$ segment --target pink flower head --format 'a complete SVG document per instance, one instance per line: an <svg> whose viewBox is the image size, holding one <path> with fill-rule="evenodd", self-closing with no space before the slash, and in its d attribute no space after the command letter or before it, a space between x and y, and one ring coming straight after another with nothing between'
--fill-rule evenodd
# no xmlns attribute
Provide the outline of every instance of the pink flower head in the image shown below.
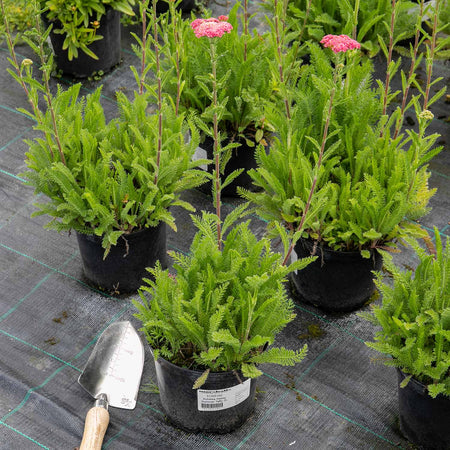
<svg viewBox="0 0 450 450"><path fill-rule="evenodd" d="M195 31L197 27L204 23L211 22L218 23L219 21L218 19L214 18L211 18L207 19L195 19L191 24L191 28Z"/></svg>
<svg viewBox="0 0 450 450"><path fill-rule="evenodd" d="M194 31L197 38L203 37L207 37L211 38L216 37L222 37L226 33L230 33L233 28L232 25L227 22L219 20L215 18L208 19L196 19L191 23L191 27Z"/></svg>
<svg viewBox="0 0 450 450"><path fill-rule="evenodd" d="M225 15L222 15L218 17L219 22L220 21L224 21L227 22L229 19L229 17Z"/></svg>
<svg viewBox="0 0 450 450"><path fill-rule="evenodd" d="M330 47L334 53L345 52L352 49L358 49L362 46L357 41L352 39L346 35L326 35L320 42L326 47Z"/></svg>

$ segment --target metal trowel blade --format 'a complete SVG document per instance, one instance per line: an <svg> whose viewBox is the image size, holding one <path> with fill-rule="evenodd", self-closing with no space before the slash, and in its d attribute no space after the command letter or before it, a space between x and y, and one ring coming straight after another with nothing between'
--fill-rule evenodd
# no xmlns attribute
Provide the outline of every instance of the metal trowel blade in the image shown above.
<svg viewBox="0 0 450 450"><path fill-rule="evenodd" d="M126 409L131 409L135 408L144 362L144 350L142 342L138 334L129 321L122 321L109 325L98 340L88 360L85 368L78 380L79 384L85 389L97 400L102 393L106 395L110 406Z"/></svg>

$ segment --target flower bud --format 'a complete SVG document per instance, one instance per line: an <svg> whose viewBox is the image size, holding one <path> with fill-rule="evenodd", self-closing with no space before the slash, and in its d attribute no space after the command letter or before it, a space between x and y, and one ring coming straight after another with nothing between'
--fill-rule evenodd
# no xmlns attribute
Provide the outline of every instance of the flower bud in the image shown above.
<svg viewBox="0 0 450 450"><path fill-rule="evenodd" d="M429 110L424 110L419 114L419 118L423 119L432 120L434 118L434 114Z"/></svg>
<svg viewBox="0 0 450 450"><path fill-rule="evenodd" d="M22 62L21 64L24 66L30 66L34 63L33 62L31 59L27 58L25 58Z"/></svg>

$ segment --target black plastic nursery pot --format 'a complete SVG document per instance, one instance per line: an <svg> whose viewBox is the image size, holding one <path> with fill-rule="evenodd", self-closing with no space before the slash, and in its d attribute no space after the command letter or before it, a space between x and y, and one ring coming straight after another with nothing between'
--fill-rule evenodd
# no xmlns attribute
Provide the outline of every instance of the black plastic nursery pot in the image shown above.
<svg viewBox="0 0 450 450"><path fill-rule="evenodd" d="M368 301L375 291L373 270L381 270L382 264L382 256L375 250L371 251L371 258L363 258L359 252L352 252L334 251L327 247L318 244L314 253L318 258L301 271L291 273L290 278L297 295L301 300L327 311L338 312L352 311L362 306ZM292 259L298 259L312 255L314 244L314 240L300 239L294 248L292 255Z"/></svg>
<svg viewBox="0 0 450 450"><path fill-rule="evenodd" d="M102 238L98 236L76 233L83 265L83 272L88 284L97 289L118 294L135 292L142 285L142 278L151 276L145 268L154 267L158 259L163 268L167 267L166 231L166 223L160 222L159 226L146 228L142 230L122 236L118 240L116 245L111 247L110 251L104 260L104 249L101 244Z"/></svg>
<svg viewBox="0 0 450 450"><path fill-rule="evenodd" d="M84 53L81 49L78 49L78 57L71 60L68 59L68 51L63 49L63 45L65 38L65 34L55 34L52 29L50 36L56 63L58 70L77 78L86 78L95 74L108 72L121 61L121 39L120 12L109 7L106 7L106 14L102 16L97 33L104 38L93 42L88 48L99 58L97 60ZM45 26L48 27L50 23L53 23L53 29L57 29L61 26L58 21L50 22L43 14L42 18Z"/></svg>
<svg viewBox="0 0 450 450"><path fill-rule="evenodd" d="M203 372L179 367L159 357L155 362L157 379L162 407L169 421L175 426L189 432L219 433L221 434L231 432L243 424L251 414L255 405L255 398L256 380L246 378L239 372L220 372L210 373L205 384L198 389L193 389L193 385Z"/></svg>
<svg viewBox="0 0 450 450"><path fill-rule="evenodd" d="M435 399L429 396L425 385L412 378L404 388L400 387L400 384L406 376L401 370L397 369L399 385L398 389L400 424L400 430L407 439L422 449L433 450L446 450L450 449L450 398L439 394Z"/></svg>
<svg viewBox="0 0 450 450"><path fill-rule="evenodd" d="M195 0L182 0L178 6L177 9L181 10L184 13L188 13L192 11L195 7ZM158 1L156 5L156 10L157 14L162 14L168 11L169 7L167 3L162 1Z"/></svg>
<svg viewBox="0 0 450 450"><path fill-rule="evenodd" d="M224 173L221 177L221 180L224 181L228 175L235 170L243 168L245 170L228 185L222 189L223 196L238 197L237 188L239 186L249 190L254 190L254 186L251 178L246 171L257 168L257 164L255 158L255 151L256 147L249 147L246 143L245 139L241 138L237 138L234 142L240 143L240 146L232 149L232 153L230 158L226 165ZM214 141L211 137L207 136L197 151L198 158L214 160ZM208 182L197 188L203 192L211 194L211 182ZM215 162L207 165L208 172L213 173ZM222 146L226 145L231 141L224 139Z"/></svg>

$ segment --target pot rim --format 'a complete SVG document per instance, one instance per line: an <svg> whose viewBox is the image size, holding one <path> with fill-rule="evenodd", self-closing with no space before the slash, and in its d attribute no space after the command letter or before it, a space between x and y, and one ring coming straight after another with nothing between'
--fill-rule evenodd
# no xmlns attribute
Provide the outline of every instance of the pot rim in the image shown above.
<svg viewBox="0 0 450 450"><path fill-rule="evenodd" d="M166 364L171 367L175 368L179 370L193 374L198 374L199 377L204 373L206 369L202 371L195 369L191 369L184 367L179 366L168 361L159 354L158 359L155 360L153 352L153 347L149 346L154 362L157 363L161 360ZM210 371L208 377L212 376L216 377L220 377L222 376L227 377L236 373L238 374L240 378L243 378L242 382L248 379L248 377L243 376L241 370L230 370L228 371L224 371L216 372Z"/></svg>
<svg viewBox="0 0 450 450"><path fill-rule="evenodd" d="M299 245L303 245L305 247L309 250L313 247L315 242L317 242L317 247L322 251L333 254L346 255L350 257L361 256L361 252L359 251L335 250L330 248L325 241L319 241L310 237L306 238L301 237L298 241L295 246ZM372 248L368 249L362 249L367 250L371 253L372 258L374 254L382 256L381 255L376 248Z"/></svg>

